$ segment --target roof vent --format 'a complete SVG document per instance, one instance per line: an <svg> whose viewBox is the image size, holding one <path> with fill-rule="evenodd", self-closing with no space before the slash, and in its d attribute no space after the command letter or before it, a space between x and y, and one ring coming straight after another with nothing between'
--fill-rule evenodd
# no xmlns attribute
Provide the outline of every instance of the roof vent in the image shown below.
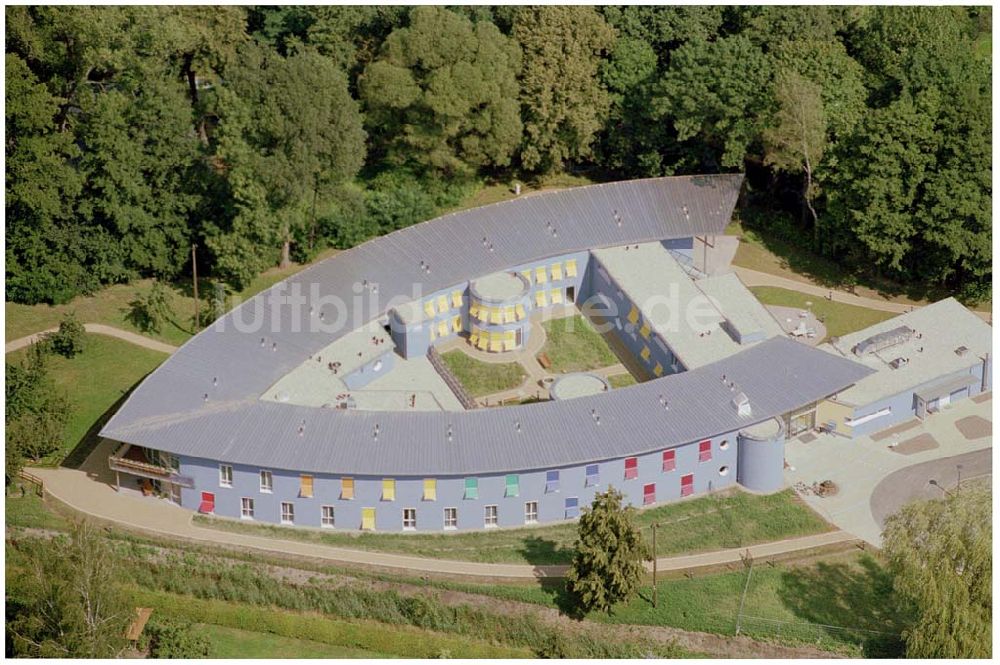
<svg viewBox="0 0 1000 665"><path fill-rule="evenodd" d="M898 369L908 364L909 359L905 357L898 357L888 363L892 369Z"/></svg>
<svg viewBox="0 0 1000 665"><path fill-rule="evenodd" d="M954 352L958 356L963 357L968 354L968 349L965 345L957 347Z"/></svg>
<svg viewBox="0 0 1000 665"><path fill-rule="evenodd" d="M739 392L732 398L732 404L737 411L737 414L742 417L746 417L752 415L752 412L750 402L747 396L743 392Z"/></svg>
<svg viewBox="0 0 1000 665"><path fill-rule="evenodd" d="M870 353L874 353L893 346L909 341L914 335L914 330L906 326L901 326L890 330L874 335L859 342L852 350L855 355L860 357Z"/></svg>

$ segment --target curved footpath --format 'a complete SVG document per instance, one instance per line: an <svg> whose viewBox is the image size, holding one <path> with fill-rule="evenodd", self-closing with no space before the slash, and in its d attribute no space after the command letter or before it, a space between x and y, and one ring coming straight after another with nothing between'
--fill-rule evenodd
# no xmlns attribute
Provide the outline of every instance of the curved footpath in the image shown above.
<svg viewBox="0 0 1000 665"><path fill-rule="evenodd" d="M485 563L426 558L383 552L350 549L300 541L256 536L200 527L192 523L193 512L163 501L141 496L129 490L118 493L114 490L112 474L106 463L113 441L102 441L80 469L56 468L33 468L29 471L43 480L47 493L76 510L96 518L109 521L130 529L172 538L281 554L289 554L340 563L424 573L511 579L531 579L563 576L567 569L566 565L543 565ZM658 571L674 571L740 562L748 550L753 557L758 559L855 541L857 537L842 531L831 532L739 548L657 559Z"/></svg>
<svg viewBox="0 0 1000 665"><path fill-rule="evenodd" d="M110 326L96 323L85 323L84 327L87 332L109 336L152 350L171 354L179 348L135 333ZM16 339L5 344L5 354L13 352L36 343L43 336L49 333L58 331L58 326L28 336Z"/></svg>

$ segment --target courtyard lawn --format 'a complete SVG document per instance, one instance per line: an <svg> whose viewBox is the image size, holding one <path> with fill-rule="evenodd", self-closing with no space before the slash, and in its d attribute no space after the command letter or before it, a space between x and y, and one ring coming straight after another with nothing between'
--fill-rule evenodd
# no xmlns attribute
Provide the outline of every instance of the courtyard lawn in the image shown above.
<svg viewBox="0 0 1000 665"><path fill-rule="evenodd" d="M194 515L194 524L220 530L367 550L393 552L423 557L493 563L514 563L538 565L570 563L577 534L576 523L566 523L536 527L446 534L430 533L358 533L258 524ZM661 506L640 512L637 520L642 527L658 521L671 536L658 540L659 557L739 547L828 531L831 527L788 491L765 496L734 491Z"/></svg>
<svg viewBox="0 0 1000 665"><path fill-rule="evenodd" d="M167 358L166 354L140 347L118 339L96 334L86 334L84 352L71 359L51 353L48 362L49 372L57 388L67 393L71 405L67 428L59 450L42 463L53 465L60 464L72 450L79 448L68 462L81 463L97 441L97 431L116 406L137 383ZM29 350L23 349L7 355L7 362L20 362Z"/></svg>
<svg viewBox="0 0 1000 665"><path fill-rule="evenodd" d="M514 388L521 385L527 375L525 369L518 363L488 363L473 358L460 350L452 350L441 355L445 364L469 393L474 397L481 397Z"/></svg>
<svg viewBox="0 0 1000 665"><path fill-rule="evenodd" d="M620 388L635 385L638 381L630 374L625 373L608 376L608 380L612 388Z"/></svg>
<svg viewBox="0 0 1000 665"><path fill-rule="evenodd" d="M285 637L270 633L263 633L209 624L196 624L192 630L206 638L210 646L208 657L223 659L251 659L322 658L389 658L389 656L356 648L327 644L310 640Z"/></svg>
<svg viewBox="0 0 1000 665"><path fill-rule="evenodd" d="M542 322L548 338L542 350L552 362L551 371L555 373L586 371L617 364L619 361L601 335L597 332L586 318L579 314L567 317Z"/></svg>
<svg viewBox="0 0 1000 665"><path fill-rule="evenodd" d="M776 287L761 286L749 288L763 304L807 309L806 301L813 303L808 307L817 317L822 319L827 329L827 338L845 335L862 329L893 317L898 314L830 301L822 297L811 295Z"/></svg>

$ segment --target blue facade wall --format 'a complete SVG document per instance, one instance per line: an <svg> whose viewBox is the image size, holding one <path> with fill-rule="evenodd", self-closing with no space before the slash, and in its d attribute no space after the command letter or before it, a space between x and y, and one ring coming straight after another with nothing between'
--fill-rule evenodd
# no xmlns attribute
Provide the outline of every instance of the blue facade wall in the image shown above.
<svg viewBox="0 0 1000 665"><path fill-rule="evenodd" d="M458 508L458 530L484 529L485 506L497 505L499 527L523 526L525 522L525 502L538 502L538 523L557 522L566 519L566 498L577 498L581 508L590 504L595 493L611 485L623 492L629 504L644 507L644 485L655 483L656 505L681 498L681 476L693 474L694 495L729 487L736 482L737 453L736 432L712 438L712 459L699 462L699 441L674 448L676 469L663 472L662 451L638 456L638 476L633 479L625 480L625 459L600 461L598 483L588 487L586 483L586 465L518 472L518 497L506 497L506 474L494 474L477 477L479 499L465 499L465 477L437 478L437 498L433 501L423 501L424 477L395 477L395 501L382 501L382 477L354 476L354 499L341 499L341 476L314 474L312 498L300 497L300 473L272 468L272 493L260 492L259 468L234 464L232 488L219 486L219 462L197 458L182 458L180 473L194 478L194 488L181 490L182 506L197 510L203 491L215 494L215 515L240 519L242 497L254 498L255 522L280 523L282 501L294 504L296 526L320 527L322 505L334 506L336 529L360 530L363 508L376 508L376 531L401 532L403 508L416 508L418 531L436 532L444 529L444 508ZM546 493L546 473L553 470L559 470L559 488Z"/></svg>
<svg viewBox="0 0 1000 665"><path fill-rule="evenodd" d="M343 376L342 380L347 387L353 390L359 389L366 385L375 379L386 374L394 368L395 354L391 346L385 344L386 351L378 356L370 360L350 373Z"/></svg>
<svg viewBox="0 0 1000 665"><path fill-rule="evenodd" d="M784 460L785 431L782 424L772 437L757 437L741 432L738 437L738 455L737 478L739 484L753 491L768 493L780 490L784 484L783 472Z"/></svg>

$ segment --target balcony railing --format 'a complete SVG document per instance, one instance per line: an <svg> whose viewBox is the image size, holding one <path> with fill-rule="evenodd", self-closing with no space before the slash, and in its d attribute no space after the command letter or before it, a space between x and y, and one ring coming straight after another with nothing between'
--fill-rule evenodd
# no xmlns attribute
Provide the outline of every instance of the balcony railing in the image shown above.
<svg viewBox="0 0 1000 665"><path fill-rule="evenodd" d="M142 449L123 442L109 458L109 466L111 470L127 473L142 477L174 483L186 487L193 487L193 478L181 475L172 467L156 464L136 458Z"/></svg>

